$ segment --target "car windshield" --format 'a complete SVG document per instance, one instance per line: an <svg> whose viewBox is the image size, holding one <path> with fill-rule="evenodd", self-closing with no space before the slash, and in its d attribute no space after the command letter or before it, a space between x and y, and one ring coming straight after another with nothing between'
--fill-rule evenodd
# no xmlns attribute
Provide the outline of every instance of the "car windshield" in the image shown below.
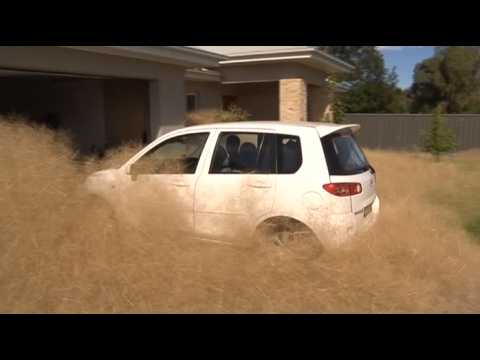
<svg viewBox="0 0 480 360"><path fill-rule="evenodd" d="M363 152L350 131L345 133L337 133L323 138L322 143L330 175L351 175L361 173L369 169L369 164Z"/></svg>

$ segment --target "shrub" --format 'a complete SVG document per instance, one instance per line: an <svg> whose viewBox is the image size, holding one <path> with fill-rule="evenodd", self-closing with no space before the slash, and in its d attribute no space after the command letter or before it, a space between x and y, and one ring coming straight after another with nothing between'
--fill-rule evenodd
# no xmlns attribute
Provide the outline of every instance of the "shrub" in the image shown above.
<svg viewBox="0 0 480 360"><path fill-rule="evenodd" d="M332 109L333 118L333 122L339 124L343 122L345 116L344 105L338 95L336 95L333 100Z"/></svg>
<svg viewBox="0 0 480 360"><path fill-rule="evenodd" d="M423 135L423 147L424 151L429 152L434 156L437 161L439 160L441 154L453 151L456 147L455 137L453 131L447 127L444 121L442 114L442 110L441 106L438 106L435 111L434 114L430 129Z"/></svg>
<svg viewBox="0 0 480 360"><path fill-rule="evenodd" d="M202 110L194 112L187 114L187 119L186 124L187 126L221 122L234 122L245 121L250 118L250 114L241 108L235 105L231 105L228 110Z"/></svg>
<svg viewBox="0 0 480 360"><path fill-rule="evenodd" d="M342 100L340 94L336 93L336 89L339 83L338 76L332 75L329 79L327 87L333 96L332 97L331 114L331 118L324 118L323 121L336 123L338 124L343 122L345 114L345 105Z"/></svg>

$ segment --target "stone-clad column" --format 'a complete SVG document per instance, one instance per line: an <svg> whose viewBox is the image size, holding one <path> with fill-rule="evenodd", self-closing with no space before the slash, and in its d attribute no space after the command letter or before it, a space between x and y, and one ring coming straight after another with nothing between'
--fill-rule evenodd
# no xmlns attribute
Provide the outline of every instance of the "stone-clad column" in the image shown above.
<svg viewBox="0 0 480 360"><path fill-rule="evenodd" d="M307 121L308 118L307 113L307 83L302 79L283 79L279 81L279 107L280 121Z"/></svg>

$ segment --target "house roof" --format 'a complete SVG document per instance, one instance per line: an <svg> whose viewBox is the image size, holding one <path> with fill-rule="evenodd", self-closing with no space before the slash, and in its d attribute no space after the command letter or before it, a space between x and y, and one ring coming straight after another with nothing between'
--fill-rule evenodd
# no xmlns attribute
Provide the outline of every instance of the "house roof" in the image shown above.
<svg viewBox="0 0 480 360"><path fill-rule="evenodd" d="M185 74L185 78L188 80L212 82L221 82L221 73L217 71L205 68L194 68L192 69L187 69L187 70Z"/></svg>
<svg viewBox="0 0 480 360"><path fill-rule="evenodd" d="M295 62L302 63L308 66L332 73L337 72L349 72L353 70L353 66L312 46L189 46L191 48L221 55L227 57L218 62L223 66L247 64L255 64L269 62Z"/></svg>
<svg viewBox="0 0 480 360"><path fill-rule="evenodd" d="M64 46L66 47L86 51L133 58L146 60L189 67L218 67L218 62L226 57L222 55L190 47L182 46Z"/></svg>
<svg viewBox="0 0 480 360"><path fill-rule="evenodd" d="M339 59L319 50L315 47L307 46L64 46L79 50L133 58L178 65L193 68L216 68L226 66L246 64L255 64L269 62L296 62L331 73L338 72L350 72L354 67Z"/></svg>
<svg viewBox="0 0 480 360"><path fill-rule="evenodd" d="M309 46L189 46L192 48L199 50L207 51L213 53L220 54L225 56L250 55L258 53L268 53L289 50L305 50Z"/></svg>

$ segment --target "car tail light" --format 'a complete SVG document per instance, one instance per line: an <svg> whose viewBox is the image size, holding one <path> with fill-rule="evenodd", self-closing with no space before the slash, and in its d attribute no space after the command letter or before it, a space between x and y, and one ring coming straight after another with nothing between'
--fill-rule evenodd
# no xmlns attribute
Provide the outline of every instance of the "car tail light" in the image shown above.
<svg viewBox="0 0 480 360"><path fill-rule="evenodd" d="M361 184L357 183L331 183L323 185L323 188L328 192L336 196L350 196L359 194L362 192L362 188Z"/></svg>

